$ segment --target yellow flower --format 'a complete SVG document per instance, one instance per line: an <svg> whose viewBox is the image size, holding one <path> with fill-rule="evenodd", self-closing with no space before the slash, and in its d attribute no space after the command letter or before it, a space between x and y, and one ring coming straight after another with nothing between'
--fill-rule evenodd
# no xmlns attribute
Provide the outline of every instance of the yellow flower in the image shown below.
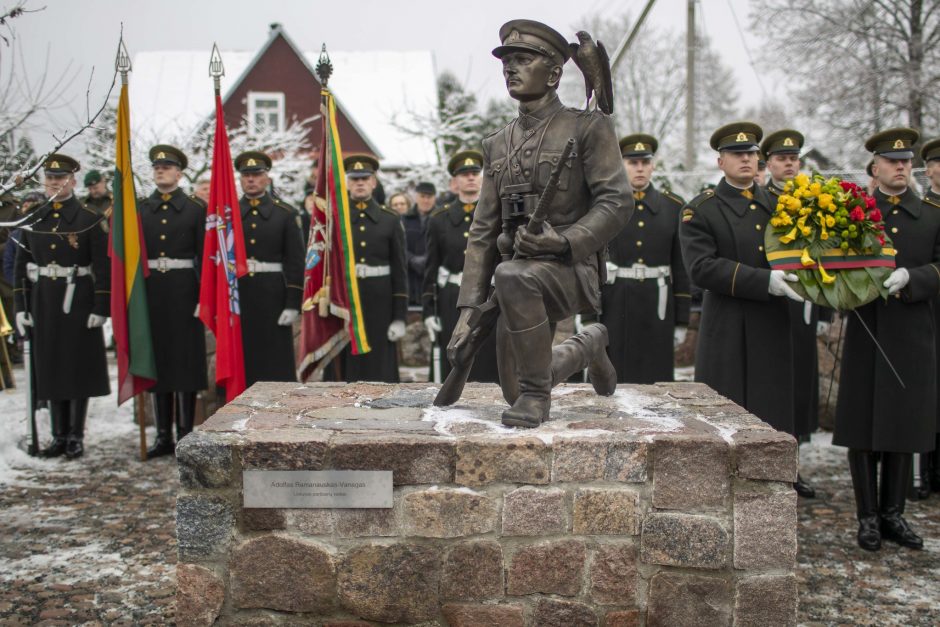
<svg viewBox="0 0 940 627"><path fill-rule="evenodd" d="M825 241L829 239L829 236L827 232L826 231L822 231L822 232L820 235L821 240Z"/></svg>
<svg viewBox="0 0 940 627"><path fill-rule="evenodd" d="M805 188L801 187L797 189L792 193L792 194L794 198L798 199L802 197L804 194Z"/></svg>
<svg viewBox="0 0 940 627"><path fill-rule="evenodd" d="M801 263L804 267L808 267L814 265L815 263L811 257L810 257L808 248L804 248L802 251L801 257L800 259Z"/></svg>
<svg viewBox="0 0 940 627"><path fill-rule="evenodd" d="M833 197L829 194L823 193L818 196L818 204L821 209L828 210L834 210Z"/></svg>
<svg viewBox="0 0 940 627"><path fill-rule="evenodd" d="M811 233L811 228L809 227L803 227L801 230L803 236L809 236Z"/></svg>
<svg viewBox="0 0 940 627"><path fill-rule="evenodd" d="M787 180L784 185L784 192L788 193L792 190L794 185L792 180Z"/></svg>
<svg viewBox="0 0 940 627"><path fill-rule="evenodd" d="M800 173L794 179L797 185L801 187L807 187L810 183L809 177L804 173Z"/></svg>
<svg viewBox="0 0 940 627"><path fill-rule="evenodd" d="M808 188L806 192L805 192L807 196L813 197L818 196L821 192L821 185L817 182L813 182Z"/></svg>
<svg viewBox="0 0 940 627"><path fill-rule="evenodd" d="M792 242L796 239L797 235L797 227L795 227L785 235L780 237L779 239L781 243L787 244Z"/></svg>
<svg viewBox="0 0 940 627"><path fill-rule="evenodd" d="M823 283L830 284L834 283L836 279L835 276L829 275L825 270L821 262L818 265L818 267Z"/></svg>
<svg viewBox="0 0 940 627"><path fill-rule="evenodd" d="M787 204L787 209L791 211L796 211L802 207L802 203L798 198L794 197L788 197Z"/></svg>
<svg viewBox="0 0 940 627"><path fill-rule="evenodd" d="M826 226L830 228L834 228L836 224L836 221L834 216L830 215L828 215L825 220Z"/></svg>

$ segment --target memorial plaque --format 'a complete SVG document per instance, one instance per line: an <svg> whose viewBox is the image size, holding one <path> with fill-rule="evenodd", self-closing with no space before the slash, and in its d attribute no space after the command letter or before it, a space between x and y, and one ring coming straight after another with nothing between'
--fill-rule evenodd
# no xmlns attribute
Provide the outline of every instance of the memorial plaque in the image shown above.
<svg viewBox="0 0 940 627"><path fill-rule="evenodd" d="M248 508L391 508L393 504L393 486L392 471L363 471L341 470L315 471L284 471L244 470L243 475L243 507Z"/></svg>

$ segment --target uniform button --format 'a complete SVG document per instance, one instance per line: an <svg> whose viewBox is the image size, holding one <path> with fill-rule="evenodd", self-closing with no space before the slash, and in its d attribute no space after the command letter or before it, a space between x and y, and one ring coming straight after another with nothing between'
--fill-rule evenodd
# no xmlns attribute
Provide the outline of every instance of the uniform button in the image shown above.
<svg viewBox="0 0 940 627"><path fill-rule="evenodd" d="M166 239L166 235L165 234L161 234L159 237L160 240L164 240Z"/></svg>
<svg viewBox="0 0 940 627"><path fill-rule="evenodd" d="M252 210L252 215L258 215L258 210L254 209L256 210Z"/></svg>
<svg viewBox="0 0 940 627"><path fill-rule="evenodd" d="M253 272L249 272L249 276L253 277L254 275L255 277L255 273Z"/></svg>
<svg viewBox="0 0 940 627"><path fill-rule="evenodd" d="M758 250L762 252L764 249L765 248L761 245L759 245L758 248Z"/></svg>
<svg viewBox="0 0 940 627"><path fill-rule="evenodd" d="M644 264L644 259L642 258L640 258L636 261L640 264Z"/></svg>
<svg viewBox="0 0 940 627"><path fill-rule="evenodd" d="M168 220L164 218L165 219L161 219L161 223L163 224L167 224Z"/></svg>
<svg viewBox="0 0 940 627"><path fill-rule="evenodd" d="M638 204L636 208L637 208L638 211L643 211L644 208L642 204Z"/></svg>
<svg viewBox="0 0 940 627"><path fill-rule="evenodd" d="M638 223L638 227L642 228L646 225L645 224L643 221L639 221Z"/></svg>
<svg viewBox="0 0 940 627"><path fill-rule="evenodd" d="M56 244L52 243L54 244L50 244L50 249L55 250L56 248Z"/></svg>
<svg viewBox="0 0 940 627"><path fill-rule="evenodd" d="M257 228L257 224L255 223L251 223L250 226L252 229L256 229Z"/></svg>
<svg viewBox="0 0 940 627"><path fill-rule="evenodd" d="M256 243L256 239L252 238L251 237L250 242L251 244L255 244Z"/></svg>
<svg viewBox="0 0 940 627"><path fill-rule="evenodd" d="M525 176L530 176L530 170L525 170L524 173Z"/></svg>
<svg viewBox="0 0 940 627"><path fill-rule="evenodd" d="M643 243L642 241L637 241L636 244L637 247L641 247Z"/></svg>
<svg viewBox="0 0 940 627"><path fill-rule="evenodd" d="M468 232L464 232L464 235L463 233L464 238L468 238Z"/></svg>
<svg viewBox="0 0 940 627"><path fill-rule="evenodd" d="M532 150L530 149L526 149L524 152L524 156L527 157L531 156L532 152Z"/></svg>
<svg viewBox="0 0 940 627"><path fill-rule="evenodd" d="M365 263L365 258L360 258L359 262L361 263Z"/></svg>
<svg viewBox="0 0 940 627"><path fill-rule="evenodd" d="M758 225L755 225L755 229L759 231L762 230L762 226L760 224L756 224Z"/></svg>
<svg viewBox="0 0 940 627"><path fill-rule="evenodd" d="M464 219L465 222L469 222L470 221L470 217L469 216L465 216Z"/></svg>
<svg viewBox="0 0 940 627"><path fill-rule="evenodd" d="M365 247L366 246L366 242L365 241L361 241L360 244L361 247Z"/></svg>
<svg viewBox="0 0 940 627"><path fill-rule="evenodd" d="M57 212L55 213L53 213L52 216L54 218L59 218L60 216L61 215Z"/></svg>
<svg viewBox="0 0 940 627"><path fill-rule="evenodd" d="M898 210L897 209L893 209L895 210L892 210L892 214L894 215L898 214Z"/></svg>
<svg viewBox="0 0 940 627"><path fill-rule="evenodd" d="M163 257L167 254L163 251L160 251L159 256L161 257Z"/></svg>
<svg viewBox="0 0 940 627"><path fill-rule="evenodd" d="M749 209L754 210L756 210L757 207L756 204L752 203L749 205Z"/></svg>
<svg viewBox="0 0 940 627"><path fill-rule="evenodd" d="M359 228L360 231L365 231L365 226L362 226L362 224Z"/></svg>
<svg viewBox="0 0 940 627"><path fill-rule="evenodd" d="M167 205L166 204L162 204L164 205L161 205L161 209L165 210L167 209Z"/></svg>
<svg viewBox="0 0 940 627"><path fill-rule="evenodd" d="M365 218L365 214L360 212L359 217L360 220Z"/></svg>
<svg viewBox="0 0 940 627"><path fill-rule="evenodd" d="M896 227L892 227L891 230L892 233L896 234L898 232L898 228Z"/></svg>

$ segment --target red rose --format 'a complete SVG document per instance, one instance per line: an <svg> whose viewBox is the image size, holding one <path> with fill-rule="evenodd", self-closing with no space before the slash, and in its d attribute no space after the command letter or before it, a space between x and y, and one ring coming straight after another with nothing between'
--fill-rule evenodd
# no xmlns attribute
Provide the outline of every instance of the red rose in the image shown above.
<svg viewBox="0 0 940 627"><path fill-rule="evenodd" d="M880 222L883 218L881 213L879 209L875 208L869 214L869 219L875 222Z"/></svg>
<svg viewBox="0 0 940 627"><path fill-rule="evenodd" d="M882 234L881 233L878 237L879 242L881 246L884 246L886 243L886 239L884 235Z"/></svg>
<svg viewBox="0 0 940 627"><path fill-rule="evenodd" d="M850 192L856 192L860 189L858 185L847 181L840 181L840 185L844 191Z"/></svg>
<svg viewBox="0 0 940 627"><path fill-rule="evenodd" d="M883 223L881 224L876 225L878 231L883 231L885 230L885 226Z"/></svg>
<svg viewBox="0 0 940 627"><path fill-rule="evenodd" d="M867 210L868 209L872 209L876 207L876 201L874 197L865 195L865 200Z"/></svg>
<svg viewBox="0 0 940 627"><path fill-rule="evenodd" d="M853 221L860 222L865 219L865 214L861 207L856 207L852 209L848 217Z"/></svg>

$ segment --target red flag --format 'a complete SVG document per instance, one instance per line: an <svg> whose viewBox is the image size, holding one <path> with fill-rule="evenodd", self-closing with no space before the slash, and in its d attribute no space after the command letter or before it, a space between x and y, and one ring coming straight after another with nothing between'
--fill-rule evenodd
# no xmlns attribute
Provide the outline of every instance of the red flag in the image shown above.
<svg viewBox="0 0 940 627"><path fill-rule="evenodd" d="M245 389L246 380L241 330L239 297L237 278L247 274L247 264L238 198L235 186L234 172L226 129L220 94L216 93L216 127L204 250L200 290L200 318L216 336L216 383L225 387L227 402L232 400Z"/></svg>

